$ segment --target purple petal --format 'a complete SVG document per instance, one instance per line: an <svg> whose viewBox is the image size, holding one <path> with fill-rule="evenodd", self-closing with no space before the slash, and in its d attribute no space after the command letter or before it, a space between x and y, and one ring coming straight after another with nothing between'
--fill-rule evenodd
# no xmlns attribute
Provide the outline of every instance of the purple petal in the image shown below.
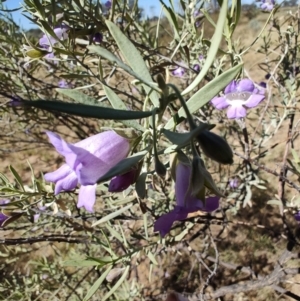
<svg viewBox="0 0 300 301"><path fill-rule="evenodd" d="M244 104L246 107L251 108L256 107L263 99L264 101L265 96L260 94L253 94L255 95L251 95L249 98Z"/></svg>
<svg viewBox="0 0 300 301"><path fill-rule="evenodd" d="M67 164L71 167L70 168L74 170L74 166L76 162L76 156L70 148L71 144L69 144L62 139L58 134L49 131L45 131L48 136L50 141L53 145L59 154L63 155L66 159Z"/></svg>
<svg viewBox="0 0 300 301"><path fill-rule="evenodd" d="M298 211L294 216L296 220L296 221L300 222L300 211Z"/></svg>
<svg viewBox="0 0 300 301"><path fill-rule="evenodd" d="M53 172L45 174L44 177L46 181L52 182L56 183L55 190L55 195L59 194L62 191L69 191L75 189L77 185L78 181L76 174L67 164L64 164L57 170Z"/></svg>
<svg viewBox="0 0 300 301"><path fill-rule="evenodd" d="M185 70L181 67L178 67L178 68L172 71L172 74L175 76L181 77L185 74Z"/></svg>
<svg viewBox="0 0 300 301"><path fill-rule="evenodd" d="M232 81L232 82L227 85L224 91L224 94L233 93L231 92L236 92L236 87L237 85L235 80Z"/></svg>
<svg viewBox="0 0 300 301"><path fill-rule="evenodd" d="M241 80L240 80L236 88L237 91L240 92L253 92L253 91L255 88L254 84L251 80L247 79L243 79Z"/></svg>
<svg viewBox="0 0 300 301"><path fill-rule="evenodd" d="M78 198L78 202L77 207L79 208L84 207L87 211L92 212L93 212L93 207L95 203L96 197L96 188L97 184L93 184L95 185L82 185L80 188Z"/></svg>
<svg viewBox="0 0 300 301"><path fill-rule="evenodd" d="M100 33L98 32L94 34L93 38L93 42L97 43L101 43L103 39L103 35Z"/></svg>
<svg viewBox="0 0 300 301"><path fill-rule="evenodd" d="M175 207L175 209L174 209L168 213L165 214L158 218L154 224L154 232L159 231L161 236L164 237L170 230L172 226L175 221L183 220L187 218L189 211L181 207Z"/></svg>
<svg viewBox="0 0 300 301"><path fill-rule="evenodd" d="M241 105L233 105L229 107L227 111L227 116L229 119L233 119L244 118L246 115L246 109Z"/></svg>
<svg viewBox="0 0 300 301"><path fill-rule="evenodd" d="M216 97L212 99L211 102L214 107L219 110L227 108L229 105L226 98L224 97Z"/></svg>
<svg viewBox="0 0 300 301"><path fill-rule="evenodd" d="M220 197L214 196L216 197L210 197L206 198L204 208L201 210L208 212L212 212L218 209L219 207L219 205Z"/></svg>

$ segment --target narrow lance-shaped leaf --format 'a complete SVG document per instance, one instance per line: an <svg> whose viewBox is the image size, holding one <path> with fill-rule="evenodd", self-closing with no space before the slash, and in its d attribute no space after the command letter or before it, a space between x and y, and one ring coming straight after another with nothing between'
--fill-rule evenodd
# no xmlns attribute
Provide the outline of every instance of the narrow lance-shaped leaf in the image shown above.
<svg viewBox="0 0 300 301"><path fill-rule="evenodd" d="M99 46L93 45L89 45L91 46L87 46L87 47L91 53L95 53L111 62L116 64L121 68L134 77L146 85L142 85L144 86L151 87L146 90L154 89L153 90L159 91L158 87L152 82L152 79L148 80L140 76L140 74L131 69L128 65L125 64L118 58L113 54L106 49Z"/></svg>
<svg viewBox="0 0 300 301"><path fill-rule="evenodd" d="M98 279L92 286L87 293L87 294L83 300L86 301L90 299L95 293L106 278L109 273L111 270L113 266L111 264L106 270Z"/></svg>
<svg viewBox="0 0 300 301"><path fill-rule="evenodd" d="M207 84L197 92L188 100L186 104L190 112L193 113L202 107L221 91L225 87L235 78L240 71L243 66L244 65L240 64L230 69L223 73ZM174 127L174 120L170 119L166 125L164 129L169 129ZM178 112L179 117L186 116L182 107Z"/></svg>
<svg viewBox="0 0 300 301"><path fill-rule="evenodd" d="M115 120L127 120L145 118L151 116L153 112L147 111L133 111L117 110L110 108L106 108L102 107L79 104L61 102L57 101L51 101L39 100L37 101L21 101L25 106L29 106L45 110L52 112L54 111L84 117L96 118L101 119L110 120L108 119Z"/></svg>
<svg viewBox="0 0 300 301"><path fill-rule="evenodd" d="M185 95L192 91L202 80L207 73L210 67L214 61L222 38L223 34L224 25L226 20L228 5L228 0L224 0L220 11L219 18L217 24L216 29L211 42L211 46L208 51L207 58L203 67L198 75L194 80L182 93L182 95Z"/></svg>
<svg viewBox="0 0 300 301"><path fill-rule="evenodd" d="M134 71L143 79L148 82L151 82L152 80L151 76L145 62L142 57L140 53L137 49L132 43L122 32L117 25L110 21L106 21L106 24L110 32L114 38L117 43L122 54L127 62ZM157 107L159 106L159 94L155 91L151 91L150 87L144 84L143 87L149 96L154 106Z"/></svg>
<svg viewBox="0 0 300 301"><path fill-rule="evenodd" d="M132 156L125 159L121 161L115 166L112 168L104 175L100 178L99 178L97 182L99 183L100 182L106 181L117 175L123 174L124 173L130 169L131 167L135 166L138 162L144 158L144 157L148 152L148 150L143 150L142 152L136 153Z"/></svg>

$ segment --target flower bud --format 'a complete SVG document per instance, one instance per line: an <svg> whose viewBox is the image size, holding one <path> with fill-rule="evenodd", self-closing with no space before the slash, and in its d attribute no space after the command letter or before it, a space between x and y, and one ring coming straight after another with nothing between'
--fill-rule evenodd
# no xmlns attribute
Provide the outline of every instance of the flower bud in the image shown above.
<svg viewBox="0 0 300 301"><path fill-rule="evenodd" d="M211 159L219 163L224 164L232 164L233 162L233 153L230 147L225 139L220 136L215 134L212 132L205 130L198 135L197 139L204 154Z"/></svg>

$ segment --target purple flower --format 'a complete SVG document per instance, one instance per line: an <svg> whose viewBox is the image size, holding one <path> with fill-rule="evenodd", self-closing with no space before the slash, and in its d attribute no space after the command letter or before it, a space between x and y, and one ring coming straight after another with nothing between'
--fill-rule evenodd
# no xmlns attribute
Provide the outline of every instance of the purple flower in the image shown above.
<svg viewBox="0 0 300 301"><path fill-rule="evenodd" d="M194 64L193 69L195 71L198 73L200 70L200 65L198 64Z"/></svg>
<svg viewBox="0 0 300 301"><path fill-rule="evenodd" d="M58 84L59 88L70 88L70 85L63 79L59 81Z"/></svg>
<svg viewBox="0 0 300 301"><path fill-rule="evenodd" d="M234 179L230 179L229 184L230 188L235 189L238 187L238 179L236 178L232 178Z"/></svg>
<svg viewBox="0 0 300 301"><path fill-rule="evenodd" d="M184 68L180 67L179 67L174 70L172 72L173 75L178 77L182 77L185 73L185 72Z"/></svg>
<svg viewBox="0 0 300 301"><path fill-rule="evenodd" d="M164 237L170 230L174 222L186 219L189 213L200 211L211 212L219 208L219 197L210 197L206 198L204 203L196 197L191 195L192 194L188 191L190 182L191 171L191 167L180 162L176 168L176 179L175 186L176 204L175 208L168 213L164 214L155 221L154 227L154 231L159 231L161 236Z"/></svg>
<svg viewBox="0 0 300 301"><path fill-rule="evenodd" d="M227 117L231 119L235 119L242 118L246 116L246 108L253 108L257 106L265 97L264 93L264 89L262 90L255 88L254 84L251 80L247 79L243 79L238 82L234 80L225 88L224 95L220 97L216 97L211 100L212 105L219 110L229 107L227 111Z"/></svg>
<svg viewBox="0 0 300 301"><path fill-rule="evenodd" d="M298 211L294 216L296 220L296 221L300 222L300 211Z"/></svg>
<svg viewBox="0 0 300 301"><path fill-rule="evenodd" d="M56 36L57 37L53 37L51 36L47 37L45 33L42 38L39 41L39 45L44 48L49 49L47 48L55 44L59 40L64 40L68 38L68 36L67 32L68 28L66 26L62 26L57 28L56 28L53 30Z"/></svg>
<svg viewBox="0 0 300 301"><path fill-rule="evenodd" d="M261 9L267 11L272 11L272 8L273 10L275 4L275 0L262 0Z"/></svg>
<svg viewBox="0 0 300 301"><path fill-rule="evenodd" d="M130 148L130 142L113 131L106 131L90 137L74 144L66 143L61 137L54 132L46 131L50 141L59 153L65 157L66 164L62 165L58 170L45 174L45 181L55 182L55 196L62 191L69 191L75 189L78 183L81 184L78 201L78 208L83 207L92 213L96 197L96 186L97 180L105 174L128 155Z"/></svg>
<svg viewBox="0 0 300 301"><path fill-rule="evenodd" d="M134 167L129 171L121 175L119 175L111 179L108 190L110 192L121 192L128 188L131 185L135 183L138 177L140 172L140 168Z"/></svg>
<svg viewBox="0 0 300 301"><path fill-rule="evenodd" d="M93 42L97 43L101 43L103 39L103 35L100 33L98 32L94 34L93 38Z"/></svg>

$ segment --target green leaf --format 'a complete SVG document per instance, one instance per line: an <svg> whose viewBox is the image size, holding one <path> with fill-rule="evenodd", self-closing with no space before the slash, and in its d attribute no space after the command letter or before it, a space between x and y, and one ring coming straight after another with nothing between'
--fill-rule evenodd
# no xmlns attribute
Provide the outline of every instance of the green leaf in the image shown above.
<svg viewBox="0 0 300 301"><path fill-rule="evenodd" d="M143 83L144 83L144 89L146 85L148 87L146 91L150 91L152 89L158 91L159 91L159 89L156 84L153 83L152 79L149 80L151 81L148 81L140 76L140 74L131 69L128 65L125 64L118 58L113 54L106 49L99 46L93 45L89 45L91 46L87 46L87 47L91 53L95 53L104 58L116 64L121 68L134 77Z"/></svg>
<svg viewBox="0 0 300 301"><path fill-rule="evenodd" d="M143 150L143 151L136 153L132 156L125 159L121 161L115 166L110 169L107 173L100 178L98 179L97 183L106 181L117 175L123 174L128 171L131 167L136 165L139 161L141 161L148 152L148 150Z"/></svg>
<svg viewBox="0 0 300 301"><path fill-rule="evenodd" d="M121 208L120 209L109 214L92 224L92 227L94 227L98 225L106 222L118 216L124 212L126 211L134 205L132 204L130 204L126 206Z"/></svg>
<svg viewBox="0 0 300 301"><path fill-rule="evenodd" d="M87 293L88 294L84 297L83 301L86 301L90 299L95 293L106 278L110 271L111 271L112 267L112 265L110 265L106 270L98 279L92 286Z"/></svg>
<svg viewBox="0 0 300 301"><path fill-rule="evenodd" d="M159 0L163 8L164 13L166 16L173 29L174 33L174 39L178 41L180 40L179 31L178 23L176 17L176 16L174 13L175 10L169 7L161 0Z"/></svg>
<svg viewBox="0 0 300 301"><path fill-rule="evenodd" d="M150 74L148 69L140 53L132 43L122 32L117 25L112 22L107 20L106 24L110 32L114 38L122 54L129 65L133 70L135 72L142 78L146 81L149 82L153 81ZM143 87L150 98L152 102L155 107L159 107L159 94L146 85L143 85Z"/></svg>
<svg viewBox="0 0 300 301"><path fill-rule="evenodd" d="M127 107L114 91L108 87L104 85L103 84L103 88L105 92L107 97L111 104L114 109L125 110L127 110ZM135 120L125 121L127 120L121 120L122 123L129 127L134 128L140 131L144 132L145 130L143 126L142 126Z"/></svg>
<svg viewBox="0 0 300 301"><path fill-rule="evenodd" d="M101 298L101 301L104 301L108 299L117 289L124 281L126 278L129 272L130 268L130 266L127 266L122 276L121 277L116 283L105 296Z"/></svg>
<svg viewBox="0 0 300 301"><path fill-rule="evenodd" d="M190 112L193 113L202 107L221 91L224 88L235 78L242 68L244 66L241 64L230 69L223 73L207 84L197 92L188 100L186 104ZM169 129L174 127L174 120L171 118L165 126L165 129ZM178 114L181 118L182 116L186 117L183 108L179 109Z"/></svg>
<svg viewBox="0 0 300 301"><path fill-rule="evenodd" d="M172 143L177 145L181 147L187 145L193 139L197 136L203 131L212 129L215 126L203 123L202 124L191 131L186 133L179 133L171 131L164 129L161 130L162 132Z"/></svg>
<svg viewBox="0 0 300 301"><path fill-rule="evenodd" d="M141 173L136 182L135 187L136 192L139 197L139 198L144 199L146 196L146 183L147 173Z"/></svg>
<svg viewBox="0 0 300 301"><path fill-rule="evenodd" d="M194 80L182 93L182 95L186 95L199 85L199 84L207 73L210 67L214 61L223 35L223 31L227 15L228 4L228 0L224 0L220 11L219 18L217 24L216 29L211 41L211 46L208 51L207 58L203 67L200 72Z"/></svg>
<svg viewBox="0 0 300 301"><path fill-rule="evenodd" d="M40 100L36 101L22 101L22 104L45 110L52 112L53 111L84 117L88 117L102 119L107 120L111 119L112 120L125 120L145 118L151 116L153 112L147 111L135 111L115 110L115 109L96 106L93 106L74 103L68 103L56 101L51 101Z"/></svg>
<svg viewBox="0 0 300 301"><path fill-rule="evenodd" d="M13 167L13 166L10 165L9 168L15 179L19 185L22 190L25 191L22 180L16 171Z"/></svg>

